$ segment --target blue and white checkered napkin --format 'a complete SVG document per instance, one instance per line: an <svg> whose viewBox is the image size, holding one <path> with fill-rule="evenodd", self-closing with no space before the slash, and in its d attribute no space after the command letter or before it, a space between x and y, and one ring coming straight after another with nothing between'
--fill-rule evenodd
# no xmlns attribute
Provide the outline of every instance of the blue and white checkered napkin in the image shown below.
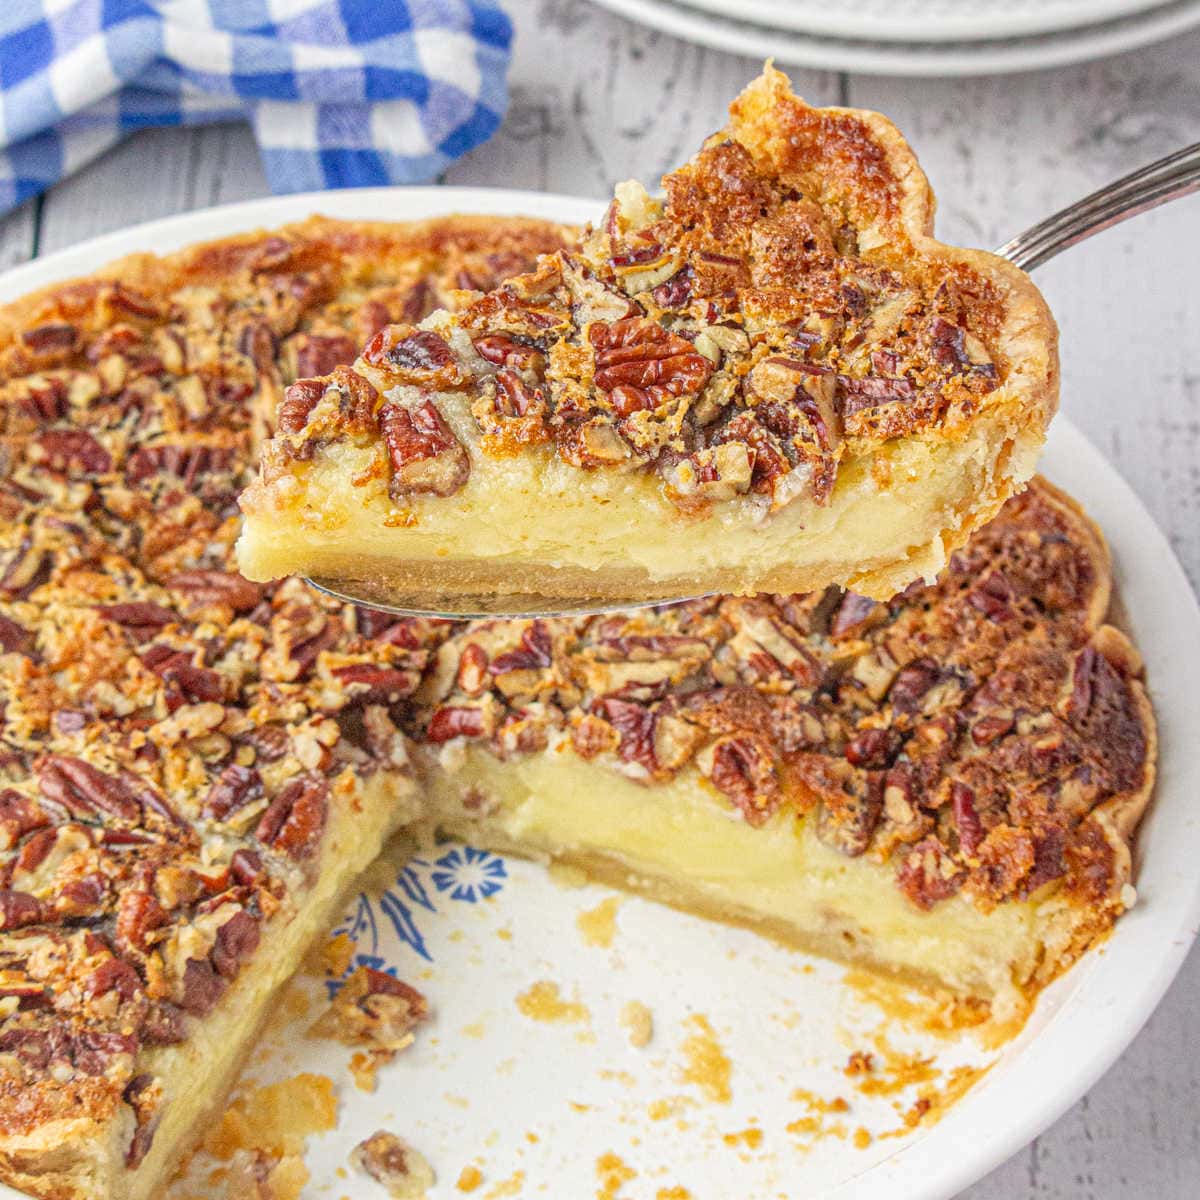
<svg viewBox="0 0 1200 1200"><path fill-rule="evenodd" d="M269 183L276 192L426 181L495 132L504 113L511 24L493 0L0 0L0 213L45 189L141 127L249 119L255 129Z"/></svg>

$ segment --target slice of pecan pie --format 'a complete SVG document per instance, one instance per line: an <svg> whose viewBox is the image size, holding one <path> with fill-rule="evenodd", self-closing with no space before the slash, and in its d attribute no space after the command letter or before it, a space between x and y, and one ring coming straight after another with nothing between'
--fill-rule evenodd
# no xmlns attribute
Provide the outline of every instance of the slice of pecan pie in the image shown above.
<svg viewBox="0 0 1200 1200"><path fill-rule="evenodd" d="M390 829L446 831L539 858L561 858L678 904L1012 1011L1102 935L1131 900L1129 843L1154 777L1154 729L1133 647L1105 624L1110 572L1101 538L1069 500L1038 481L952 556L939 581L879 603L841 591L736 599L572 621L455 623L396 619L330 601L296 580L261 587L234 571L238 495L254 471L254 433L298 372L336 373L370 330L420 317L464 286L483 291L562 242L562 231L539 223L461 219L403 227L317 222L204 246L167 260L145 258L0 310L0 1181L53 1200L135 1200L158 1195L248 1049L272 995Z"/></svg>
<svg viewBox="0 0 1200 1200"><path fill-rule="evenodd" d="M612 602L698 593L811 590L835 582L884 599L919 576L933 577L958 545L1028 479L1057 400L1056 331L1040 295L1021 271L989 254L944 246L931 238L933 198L908 146L887 119L866 111L811 108L790 93L785 76L769 68L732 106L730 125L666 179L661 202L633 183L620 186L604 220L577 247L545 257L536 270L419 323L383 328L353 366L288 389L258 482L246 493L239 563L248 577L264 580L292 573L389 585L412 607L438 608L443 595L577 596Z"/></svg>

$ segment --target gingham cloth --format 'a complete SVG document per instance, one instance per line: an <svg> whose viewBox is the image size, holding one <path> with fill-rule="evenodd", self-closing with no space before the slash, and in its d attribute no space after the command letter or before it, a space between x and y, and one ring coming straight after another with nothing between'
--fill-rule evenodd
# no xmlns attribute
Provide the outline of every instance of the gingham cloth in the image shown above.
<svg viewBox="0 0 1200 1200"><path fill-rule="evenodd" d="M248 119L254 127L269 185L280 192L349 186L424 182L493 133L504 114L511 24L493 0L0 0L0 213L47 188L141 127Z"/></svg>

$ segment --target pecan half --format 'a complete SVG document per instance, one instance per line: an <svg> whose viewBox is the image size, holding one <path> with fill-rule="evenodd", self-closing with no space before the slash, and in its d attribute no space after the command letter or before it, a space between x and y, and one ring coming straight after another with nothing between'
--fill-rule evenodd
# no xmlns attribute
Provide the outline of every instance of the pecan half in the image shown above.
<svg viewBox="0 0 1200 1200"><path fill-rule="evenodd" d="M596 356L595 385L608 394L621 389L613 398L614 406L620 404L629 411L657 406L670 398L700 392L713 372L713 364L687 340L646 319L631 317L610 324L595 322L589 327L588 338Z"/></svg>
<svg viewBox="0 0 1200 1200"><path fill-rule="evenodd" d="M322 776L308 774L289 781L272 801L258 824L255 835L260 842L293 858L302 860L312 857L317 851L327 822L329 799L329 784Z"/></svg>
<svg viewBox="0 0 1200 1200"><path fill-rule="evenodd" d="M465 449L452 432L431 400L426 400L411 410L394 403L385 404L378 414L379 427L387 450L393 473L389 490L395 499L415 493L429 493L441 496L453 495L466 483L470 473L470 461Z"/></svg>
<svg viewBox="0 0 1200 1200"><path fill-rule="evenodd" d="M190 608L197 609L226 605L236 613L248 612L255 608L263 596L261 587L238 574L219 570L189 569L174 574L166 580L166 587L183 596Z"/></svg>
<svg viewBox="0 0 1200 1200"><path fill-rule="evenodd" d="M87 817L102 811L127 821L135 821L141 816L142 806L138 792L127 779L107 774L81 759L58 754L44 756L35 766L39 787L44 796L64 806L75 817Z"/></svg>

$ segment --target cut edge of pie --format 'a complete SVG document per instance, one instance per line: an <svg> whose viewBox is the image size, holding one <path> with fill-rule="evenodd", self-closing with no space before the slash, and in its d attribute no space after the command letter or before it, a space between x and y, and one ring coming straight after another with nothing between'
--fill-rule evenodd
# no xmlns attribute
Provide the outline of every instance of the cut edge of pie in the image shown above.
<svg viewBox="0 0 1200 1200"><path fill-rule="evenodd" d="M755 284L709 301L710 317L670 308L662 290L699 265L691 262L653 289L640 282L602 281L600 263L617 263L616 246L669 222L631 213L660 211L635 185L622 185L607 220L575 249L546 257L537 272L410 328L383 331L348 373L295 385L264 452L259 479L244 493L239 565L260 581L295 574L393 590L409 606L436 610L439 595L567 596L616 603L696 594L811 591L835 582L881 599L938 572L952 552L1031 476L1058 398L1057 328L1039 292L1019 268L987 252L949 246L933 239L933 194L909 146L887 118L865 110L810 107L791 93L786 76L770 68L731 105L731 125L667 181L668 195L719 176L715 157L736 146L749 182L775 188L784 232L751 262ZM694 360L703 391L676 398L668 378L658 409L615 418L629 400L583 350L630 322L669 328L677 361ZM811 221L803 204L854 231L856 258L831 249L835 268L873 292L866 315L836 315L840 334L812 334L832 322L802 290L804 265L782 265ZM735 402L706 427L699 416L719 380L731 380ZM905 321L907 374L867 350L894 346ZM569 297L569 317L547 316L549 278ZM699 233L676 222L676 266ZM749 224L746 237L774 237L775 216ZM775 403L778 388L795 389L793 401ZM870 389L901 389L886 402ZM736 419L758 424L733 436ZM565 321L539 336L538 322ZM431 345L438 361L419 362ZM943 320L942 306L964 325Z"/></svg>

